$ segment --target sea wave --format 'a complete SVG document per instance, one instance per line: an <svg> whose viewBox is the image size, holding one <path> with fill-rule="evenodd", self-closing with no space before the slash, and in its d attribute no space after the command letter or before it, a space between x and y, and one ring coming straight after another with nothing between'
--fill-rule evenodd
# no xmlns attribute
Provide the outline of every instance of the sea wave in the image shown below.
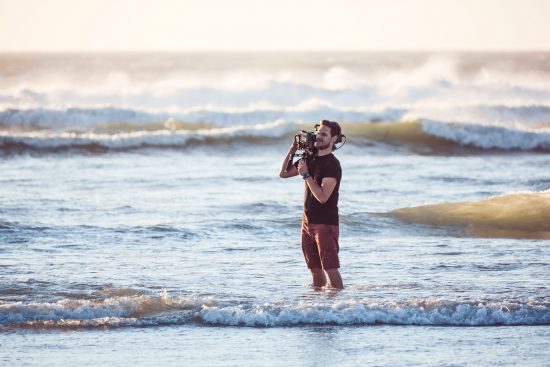
<svg viewBox="0 0 550 367"><path fill-rule="evenodd" d="M390 213L393 215L408 222L438 226L452 226L463 227L472 235L483 237L496 237L542 239L550 239L550 189L542 192L531 192L511 193L492 197L482 200L452 203L445 203L398 209Z"/></svg>
<svg viewBox="0 0 550 367"><path fill-rule="evenodd" d="M71 150L85 150L93 152L99 152L146 148L178 148L199 145L215 145L231 143L263 143L286 136L290 137L290 133L299 130L300 125L284 121L275 121L271 123L255 125L241 125L223 128L209 128L191 127L183 122L187 129L181 130L173 129L145 130L115 133L73 132L36 131L24 132L15 132L0 131L0 150L10 153L24 151L57 152ZM176 121L170 124L178 124Z"/></svg>
<svg viewBox="0 0 550 367"><path fill-rule="evenodd" d="M402 120L434 120L447 122L464 123L474 123L482 125L524 129L546 129L550 128L550 107L543 105L520 104L498 105L474 104L476 105L456 105L421 107L410 108L408 112L403 115Z"/></svg>
<svg viewBox="0 0 550 367"><path fill-rule="evenodd" d="M323 100L309 100L296 105L279 106L260 103L241 108L231 107L200 106L184 109L147 110L107 106L91 108L78 107L62 108L33 108L25 109L9 108L0 110L0 128L17 131L24 131L34 129L46 129L67 130L84 132L151 130L168 124L173 128L180 128L172 123L183 121L188 124L208 125L214 127L228 127L245 124L250 125L282 120L314 123L323 118L351 123L406 121L440 121L444 123L464 124L528 130L533 129L541 131L550 129L550 107L543 105L482 105L434 107L414 107L408 106L348 108L335 106Z"/></svg>
<svg viewBox="0 0 550 367"><path fill-rule="evenodd" d="M197 106L189 109L173 110L155 110L147 111L138 109L107 107L85 108L78 107L55 109L49 108L19 109L9 108L0 111L0 128L23 131L31 129L50 129L80 131L100 131L122 129L126 131L135 131L160 127L167 125L171 128L181 129L175 122L184 121L189 124L204 124L215 127L230 127L238 125L252 125L281 120L316 123L327 115L333 120L354 122L387 121L399 120L407 110L399 108L339 108L322 101L310 100L300 104L289 106L278 106L257 104L241 108L228 108L209 106Z"/></svg>
<svg viewBox="0 0 550 367"><path fill-rule="evenodd" d="M201 145L216 146L235 142L241 144L263 144L283 139L289 140L293 134L302 129L312 130L312 126L297 122L279 119L268 123L250 125L244 124L227 127L214 127L207 124L197 124L171 120L163 123L153 123L145 126L137 124L103 124L99 132L86 132L43 130L20 131L0 130L0 150L6 153L30 151L47 152L55 152L71 150L84 150L92 152L98 152L148 148L178 148ZM368 141L408 147L415 153L424 154L460 154L466 152L499 151L550 151L550 132L536 131L470 124L452 124L441 122L424 120L422 121L410 121L351 123L342 124L350 144L365 145Z"/></svg>
<svg viewBox="0 0 550 367"><path fill-rule="evenodd" d="M50 107L69 104L89 107L100 103L112 103L117 106L164 108L174 105L190 107L211 102L240 107L259 101L288 105L312 98L317 98L334 101L341 105L363 106L386 101L413 104L428 102L460 101L467 103L548 103L550 95L548 54L410 54L321 54L275 53L262 55L238 54L182 55L85 55L3 55L3 67L9 71L0 75L0 104L13 107L32 106Z"/></svg>
<svg viewBox="0 0 550 367"><path fill-rule="evenodd" d="M497 126L491 126L469 123L451 123L429 120L422 120L418 121L400 121L384 123L355 124L344 126L349 136L353 138L366 138L370 140L398 145L406 144L413 147L415 151L422 153L444 153L463 152L467 150L517 150L550 151L550 132L509 128Z"/></svg>
<svg viewBox="0 0 550 367"><path fill-rule="evenodd" d="M151 326L178 324L196 324L206 326L274 327L312 325L373 325L377 324L398 325L479 326L514 325L550 325L550 304L548 300L523 300L506 301L486 300L462 301L441 298L415 299L407 301L374 301L366 299L358 300L351 299L313 302L280 300L273 302L222 300L211 297L190 296L172 297L162 291L160 295L118 295L95 299L65 299L54 302L0 302L0 328L65 328Z"/></svg>

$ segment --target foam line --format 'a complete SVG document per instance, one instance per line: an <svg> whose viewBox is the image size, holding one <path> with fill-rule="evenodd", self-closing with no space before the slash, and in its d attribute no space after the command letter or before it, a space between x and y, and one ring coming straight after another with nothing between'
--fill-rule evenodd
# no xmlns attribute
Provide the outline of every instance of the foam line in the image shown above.
<svg viewBox="0 0 550 367"><path fill-rule="evenodd" d="M271 327L311 325L372 325L377 324L400 325L477 326L516 325L550 325L550 303L537 301L497 301L493 300L461 301L437 298L403 301L378 301L345 299L337 301L311 302L298 301L258 302L246 302L217 300L211 297L171 297L165 294L158 296L139 295L86 300L63 300L55 302L7 302L0 304L0 325L5 328L36 327L99 327L150 326L170 324L193 324L221 326Z"/></svg>

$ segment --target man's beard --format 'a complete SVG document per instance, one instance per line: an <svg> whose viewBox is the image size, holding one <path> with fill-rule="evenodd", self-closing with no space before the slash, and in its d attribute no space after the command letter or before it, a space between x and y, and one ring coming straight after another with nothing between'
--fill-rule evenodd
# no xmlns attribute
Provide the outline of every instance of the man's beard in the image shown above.
<svg viewBox="0 0 550 367"><path fill-rule="evenodd" d="M316 142L315 145L315 146L318 150L322 150L326 149L330 147L330 143L322 144L320 142Z"/></svg>

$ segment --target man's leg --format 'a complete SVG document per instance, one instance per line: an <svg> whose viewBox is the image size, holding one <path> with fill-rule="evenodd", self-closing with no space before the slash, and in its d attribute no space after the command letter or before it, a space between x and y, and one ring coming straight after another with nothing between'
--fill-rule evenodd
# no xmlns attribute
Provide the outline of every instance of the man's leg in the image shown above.
<svg viewBox="0 0 550 367"><path fill-rule="evenodd" d="M340 274L338 268L334 268L336 269L327 269L325 270L327 274L329 279L329 284L327 285L333 288L342 289L344 288L342 279Z"/></svg>
<svg viewBox="0 0 550 367"><path fill-rule="evenodd" d="M310 235L309 231L309 227L306 223L302 223L302 228L301 239L302 249L306 263L312 275L313 281L313 287L318 288L324 287L326 284L326 278L325 273L322 268L321 261L319 257L318 248L315 239Z"/></svg>
<svg viewBox="0 0 550 367"><path fill-rule="evenodd" d="M325 273L321 268L311 268L310 270L312 275L313 281L313 286L316 287L323 287L327 284L326 280Z"/></svg>
<svg viewBox="0 0 550 367"><path fill-rule="evenodd" d="M338 242L339 234L339 227L335 225L318 225L316 228L316 239L318 246L320 259L321 259L323 269L324 269L329 279L327 286L339 289L343 289L343 282L338 269L340 265L338 253L339 253L339 246Z"/></svg>

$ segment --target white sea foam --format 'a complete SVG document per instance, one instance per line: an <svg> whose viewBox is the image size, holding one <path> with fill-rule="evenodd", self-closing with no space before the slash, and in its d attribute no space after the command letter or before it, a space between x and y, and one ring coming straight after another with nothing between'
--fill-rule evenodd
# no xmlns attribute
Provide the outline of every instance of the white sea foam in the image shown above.
<svg viewBox="0 0 550 367"><path fill-rule="evenodd" d="M77 131L91 130L103 124L114 123L134 124L138 130L140 124L161 123L170 120L184 121L191 123L205 123L226 127L244 124L260 124L282 119L290 121L313 123L324 117L344 122L363 123L371 121L426 120L435 120L443 122L485 125L532 131L542 131L550 129L550 107L541 105L525 105L513 106L491 105L451 106L432 108L419 108L413 107L401 108L383 107L379 106L371 108L342 108L321 100L311 99L296 105L280 106L264 102L260 102L244 107L220 107L212 105L196 106L191 108L159 110L130 109L110 107L82 108L77 107L53 109L42 108L32 109L10 109L0 110L0 124L8 128L30 127Z"/></svg>
<svg viewBox="0 0 550 367"><path fill-rule="evenodd" d="M215 307L207 308L202 317L205 322L210 324L256 326L271 326L313 324L362 325L381 324L404 325L462 325L460 326L515 324L547 324L550 320L549 308L545 306L520 305L506 302L472 303L474 304L437 299L420 301L400 302L371 302L366 300L360 301L341 301L326 305L300 303L293 305L274 305L268 304L245 307L240 306L223 308Z"/></svg>
<svg viewBox="0 0 550 367"><path fill-rule="evenodd" d="M97 145L107 148L129 148L143 146L180 146L207 138L282 137L299 124L310 125L324 118L358 125L378 120L385 122L420 120L424 134L445 138L457 144L487 149L548 149L548 131L550 127L550 85L548 81L547 54L471 54L332 54L208 55L106 55L70 56L6 55L6 63L12 72L0 75L0 128L3 132L0 143L4 147L12 144L33 148L79 147ZM175 122L192 123L229 130L187 131ZM254 128L282 120L288 121L287 129Z"/></svg>
<svg viewBox="0 0 550 367"><path fill-rule="evenodd" d="M196 143L203 142L211 143L253 138L268 139L279 138L299 129L298 124L280 120L265 124L250 125L192 130L180 130L162 129L151 131L142 130L112 134L87 132L85 133L44 131L14 132L0 131L0 147L10 147L15 145L39 149L84 148L94 145L109 149L123 149L145 147L161 147L184 146L191 141Z"/></svg>
<svg viewBox="0 0 550 367"><path fill-rule="evenodd" d="M193 144L206 144L210 146L235 142L253 144L260 144L279 139L287 139L298 130L312 127L308 124L279 119L267 123L251 124L241 124L225 127L205 127L181 124L171 119L151 126L147 129L139 123L130 124L121 131L116 127L110 127L107 132L42 130L18 131L6 130L0 131L0 150L34 150L85 149L97 147L104 149L134 149L144 147L183 147ZM427 136L442 138L459 146L472 147L483 149L522 150L537 150L546 151L550 150L550 132L490 126L468 123L450 123L428 120L422 120L417 124L419 136L403 137L405 144L410 143L422 145L431 143ZM366 123L344 124L350 144L363 144L362 136L374 140L391 138L394 134L403 130L403 134L408 133L405 125L413 123L403 122L385 123ZM399 133L395 138L395 143L399 143ZM110 125L97 126L104 129ZM373 135L373 131L379 132Z"/></svg>
<svg viewBox="0 0 550 367"><path fill-rule="evenodd" d="M223 108L212 106L199 106L187 109L160 111L149 111L108 107L89 108L33 109L7 109L0 112L0 123L8 127L33 127L78 130L86 130L105 123L118 122L138 124L176 120L194 123L207 123L219 126L232 126L244 124L254 124L265 123L282 119L293 121L314 123L326 116L330 116L333 120L362 122L376 120L390 121L400 119L405 110L389 108L357 109L351 109L339 108L318 100L311 100L292 106L278 106L260 103L241 108L233 107Z"/></svg>
<svg viewBox="0 0 550 367"><path fill-rule="evenodd" d="M78 108L56 109L46 109L42 108L34 109L7 109L0 112L0 122L6 126L30 126L42 128L71 128L76 129L87 128L101 123L112 122L127 122L140 123L154 121L161 121L167 119L167 115L150 113L142 111L109 107L102 108Z"/></svg>
<svg viewBox="0 0 550 367"><path fill-rule="evenodd" d="M68 326L140 326L195 323L209 325L271 327L314 324L323 325L367 325L378 324L401 325L453 325L457 326L534 325L550 325L550 304L545 301L505 301L483 300L467 302L438 298L404 301L341 300L337 301L311 302L300 301L252 302L225 301L207 297L188 296L182 297L171 297L165 294L159 296L150 296L116 297L98 300L63 300L55 302L37 302L33 303L7 302L0 304L0 325L6 327L45 326L61 327Z"/></svg>
<svg viewBox="0 0 550 367"><path fill-rule="evenodd" d="M550 132L540 132L521 130L497 126L488 126L476 124L460 123L448 123L436 121L422 120L422 131L427 134L447 139L465 146L471 146L484 149L530 150L540 149L545 150L550 150Z"/></svg>
<svg viewBox="0 0 550 367"><path fill-rule="evenodd" d="M527 130L542 130L550 128L550 107L543 105L478 105L470 105L466 106L454 105L444 106L440 106L434 107L412 108L402 116L403 120L410 120L427 119L448 122L476 124Z"/></svg>
<svg viewBox="0 0 550 367"><path fill-rule="evenodd" d="M550 87L546 54L536 55L403 54L309 55L237 55L119 55L57 56L33 55L29 56L5 55L5 65L11 72L0 75L0 109L60 109L69 106L87 109L108 105L118 108L165 112L174 108L187 109L211 104L220 108L243 108L261 102L282 106L294 106L312 99L321 100L343 108L374 108L381 105L388 105L398 109L410 107L428 109L448 104L452 107L458 103L472 105L499 104L505 106L550 104ZM426 118L441 119L436 116L417 116Z"/></svg>

